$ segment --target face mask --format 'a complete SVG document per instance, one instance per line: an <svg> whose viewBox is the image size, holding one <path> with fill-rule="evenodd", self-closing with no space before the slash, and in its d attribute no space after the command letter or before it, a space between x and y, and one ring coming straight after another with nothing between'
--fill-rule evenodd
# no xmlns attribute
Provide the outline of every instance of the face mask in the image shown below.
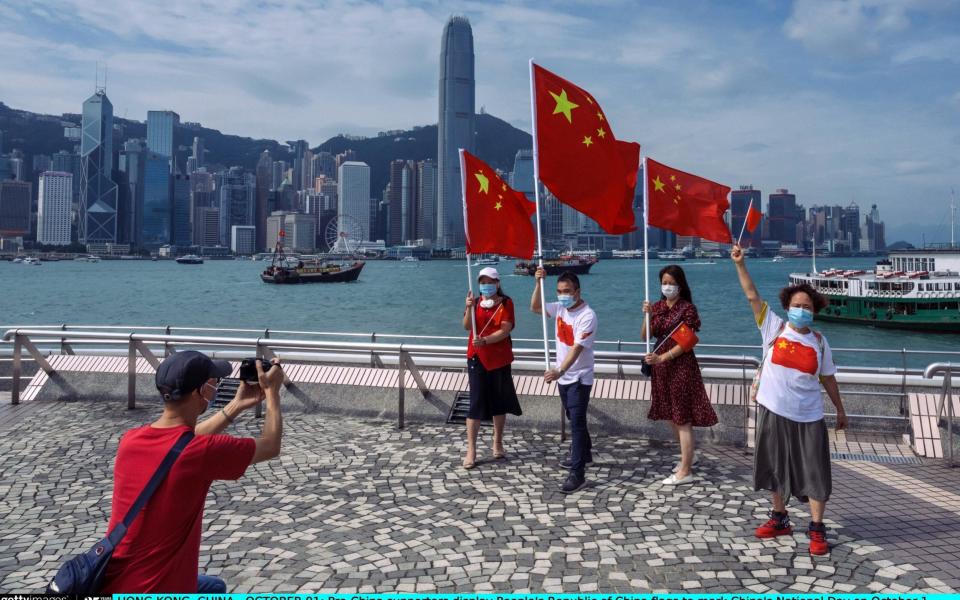
<svg viewBox="0 0 960 600"><path fill-rule="evenodd" d="M661 291L665 298L669 299L673 299L679 295L679 288L677 285L663 284L661 287Z"/></svg>
<svg viewBox="0 0 960 600"><path fill-rule="evenodd" d="M489 298L495 295L497 291L497 284L479 284L479 290L482 296Z"/></svg>
<svg viewBox="0 0 960 600"><path fill-rule="evenodd" d="M570 294L558 294L557 298L559 303L562 307L566 309L571 307L574 303L574 296Z"/></svg>
<svg viewBox="0 0 960 600"><path fill-rule="evenodd" d="M799 307L791 307L788 312L788 321L795 327L801 329L809 327L813 323L814 317L812 312Z"/></svg>

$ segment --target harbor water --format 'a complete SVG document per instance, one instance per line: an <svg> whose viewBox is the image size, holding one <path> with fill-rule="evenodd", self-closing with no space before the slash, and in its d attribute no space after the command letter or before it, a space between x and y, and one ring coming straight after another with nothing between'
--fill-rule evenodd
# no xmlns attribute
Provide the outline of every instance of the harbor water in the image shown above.
<svg viewBox="0 0 960 600"><path fill-rule="evenodd" d="M0 325L97 325L209 327L418 335L464 336L461 320L467 286L467 270L464 261L425 261L419 262L369 261L357 283L271 286L260 281L259 273L267 263L254 261L210 260L201 265L179 265L172 261L103 261L96 263L65 261L44 263L40 268L0 261ZM759 353L759 349L706 349L707 344L759 346L760 338L729 259L717 259L714 264L693 259L683 263L702 321L700 353ZM643 260L602 260L581 280L584 298L599 314L598 340L637 342L642 314L640 308L644 297ZM849 324L817 322L816 327L824 333L833 348L945 351L960 351L960 335L887 330ZM540 338L541 318L527 310L534 279L512 274L514 261L505 259L498 264L504 291L515 300L517 309L516 338ZM792 272L808 272L810 259L788 259L781 262L755 258L747 263L762 295L779 311L777 293ZM901 356L855 352L836 352L835 360L842 365L900 367ZM820 258L819 268L872 269L875 258ZM651 260L651 295L659 297L657 274L668 262ZM935 354L909 357L909 365L917 368L944 358ZM555 296L555 278L548 279L548 301ZM523 344L537 347L536 341Z"/></svg>

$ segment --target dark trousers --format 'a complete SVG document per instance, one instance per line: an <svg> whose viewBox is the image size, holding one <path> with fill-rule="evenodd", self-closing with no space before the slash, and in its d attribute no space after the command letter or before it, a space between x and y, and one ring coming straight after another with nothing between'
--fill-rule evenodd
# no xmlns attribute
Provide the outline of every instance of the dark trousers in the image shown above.
<svg viewBox="0 0 960 600"><path fill-rule="evenodd" d="M587 412L592 385L584 385L578 381L571 384L562 384L558 386L566 417L570 423L572 435L571 450L571 457L572 463L571 472L579 477L584 477L586 461L592 447L592 442L587 427Z"/></svg>

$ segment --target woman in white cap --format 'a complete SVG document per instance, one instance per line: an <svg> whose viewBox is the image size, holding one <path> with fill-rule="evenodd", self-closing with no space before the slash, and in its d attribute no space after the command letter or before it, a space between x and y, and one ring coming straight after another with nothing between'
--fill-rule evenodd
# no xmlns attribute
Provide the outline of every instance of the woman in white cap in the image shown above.
<svg viewBox="0 0 960 600"><path fill-rule="evenodd" d="M504 460L506 455L503 445L503 435L507 412L519 416L522 412L512 378L511 365L513 361L512 342L510 337L515 321L513 301L501 290L499 272L494 268L488 267L481 270L478 278L481 301L475 302L472 292L468 293L462 322L464 329L470 332L467 353L470 390L470 407L467 419L467 453L462 465L466 470L476 467L476 443L481 421L492 418L494 426L493 447L493 459ZM475 319L476 337L473 331Z"/></svg>

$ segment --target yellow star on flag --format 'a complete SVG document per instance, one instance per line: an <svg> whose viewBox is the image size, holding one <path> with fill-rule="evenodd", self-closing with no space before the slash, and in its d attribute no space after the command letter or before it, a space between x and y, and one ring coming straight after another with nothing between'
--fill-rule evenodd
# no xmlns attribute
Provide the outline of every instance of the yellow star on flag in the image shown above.
<svg viewBox="0 0 960 600"><path fill-rule="evenodd" d="M499 211L502 207L502 203L498 201L497 203L496 203L494 208Z"/></svg>
<svg viewBox="0 0 960 600"><path fill-rule="evenodd" d="M553 92L549 92L556 102L556 106L553 113L554 115L559 114L563 114L569 122L567 123L572 123L572 110L580 106L567 99L566 90L561 89L559 96Z"/></svg>
<svg viewBox="0 0 960 600"><path fill-rule="evenodd" d="M676 181L676 177L675 175L671 175L670 178L671 182Z"/></svg>
<svg viewBox="0 0 960 600"><path fill-rule="evenodd" d="M674 199L674 203L677 204L679 204L680 197L678 194Z"/></svg>
<svg viewBox="0 0 960 600"><path fill-rule="evenodd" d="M666 186L665 185L660 179L658 175L653 181L653 182L655 186L655 191L665 192L664 188Z"/></svg>
<svg viewBox="0 0 960 600"><path fill-rule="evenodd" d="M504 182L504 184L502 184L502 191L506 191L507 190L507 186Z"/></svg>
<svg viewBox="0 0 960 600"><path fill-rule="evenodd" d="M489 181L488 176L484 175L482 171L478 171L475 176L478 181L480 185L480 191L484 193L489 193Z"/></svg>
<svg viewBox="0 0 960 600"><path fill-rule="evenodd" d="M606 134L605 130L601 127L602 128L598 128L597 133L598 137L603 138L604 138Z"/></svg>
<svg viewBox="0 0 960 600"><path fill-rule="evenodd" d="M675 185L675 189L679 191L683 188L681 186L679 183Z"/></svg>
<svg viewBox="0 0 960 600"><path fill-rule="evenodd" d="M597 116L600 121L604 121L604 117L602 113L603 112L598 111L597 114Z"/></svg>
<svg viewBox="0 0 960 600"><path fill-rule="evenodd" d="M779 342L778 343L778 347L782 349L788 348L787 347L788 345L786 341L782 340Z"/></svg>
<svg viewBox="0 0 960 600"><path fill-rule="evenodd" d="M593 144L592 138L589 136L585 136L582 143L586 146L588 147Z"/></svg>

